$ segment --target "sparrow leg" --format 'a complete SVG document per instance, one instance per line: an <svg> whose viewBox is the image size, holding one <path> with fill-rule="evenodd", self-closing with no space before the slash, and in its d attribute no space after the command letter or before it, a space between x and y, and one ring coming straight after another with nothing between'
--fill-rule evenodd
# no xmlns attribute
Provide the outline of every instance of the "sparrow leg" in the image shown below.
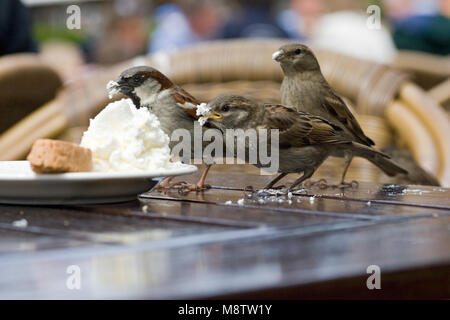
<svg viewBox="0 0 450 320"><path fill-rule="evenodd" d="M165 179L156 187L156 190L162 191L163 189L182 188L187 184L185 181L179 181L172 183L170 182L176 177L169 177Z"/></svg>
<svg viewBox="0 0 450 320"><path fill-rule="evenodd" d="M345 157L345 161L344 170L341 179L340 184L344 184L345 182L345 177L349 167L353 158L353 156L350 156L346 154Z"/></svg>
<svg viewBox="0 0 450 320"><path fill-rule="evenodd" d="M311 170L306 170L304 171L302 176L299 178L289 187L288 192L289 192L293 191L296 186L300 184L305 180L311 177L313 174L315 170L313 169L309 169Z"/></svg>
<svg viewBox="0 0 450 320"><path fill-rule="evenodd" d="M211 186L204 183L207 175L212 165L207 165L201 177L196 186L198 190L199 188L200 190L204 189L209 189Z"/></svg>
<svg viewBox="0 0 450 320"><path fill-rule="evenodd" d="M203 172L201 177L197 183L198 184L192 185L184 185L183 187L184 191L188 192L193 191L199 191L211 188L211 186L207 184L204 183L207 175L212 165L207 165L207 166Z"/></svg>
<svg viewBox="0 0 450 320"><path fill-rule="evenodd" d="M318 185L320 189L323 189L328 187L327 180L323 178L322 179L316 180L310 179L306 180L303 184L306 188L309 188L313 186Z"/></svg>
<svg viewBox="0 0 450 320"><path fill-rule="evenodd" d="M212 165L207 165L207 166L202 174L202 175L198 182L194 185L188 184L185 182L181 181L174 183L170 183L173 178L174 180L174 177L170 177L165 179L158 185L156 189L160 191L164 189L176 188L181 190L182 188L182 192L185 193L192 191L200 191L205 189L209 189L211 186L204 183L209 170L211 166Z"/></svg>
<svg viewBox="0 0 450 320"><path fill-rule="evenodd" d="M172 186L170 182L175 178L173 177L167 177L169 178L165 178L162 182L160 182L156 188L156 190L162 191L160 190L165 189Z"/></svg>
<svg viewBox="0 0 450 320"><path fill-rule="evenodd" d="M355 184L357 188L358 184L359 185L357 181L354 181L346 182L345 179L346 174L351 163L353 158L353 155L346 154L345 157L345 164L343 173L341 179L340 183L335 187L344 188L353 187Z"/></svg>
<svg viewBox="0 0 450 320"><path fill-rule="evenodd" d="M282 173L280 174L276 177L263 187L263 189L271 189L276 183L287 175L287 173Z"/></svg>

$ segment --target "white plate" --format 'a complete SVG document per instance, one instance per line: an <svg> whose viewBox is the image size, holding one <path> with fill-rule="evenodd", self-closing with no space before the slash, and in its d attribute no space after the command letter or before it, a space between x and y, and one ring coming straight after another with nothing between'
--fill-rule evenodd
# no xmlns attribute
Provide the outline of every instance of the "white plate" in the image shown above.
<svg viewBox="0 0 450 320"><path fill-rule="evenodd" d="M162 177L190 174L196 171L198 167L191 165L183 165L175 169L146 172L118 173L85 172L75 173L51 174L38 175L33 172L28 161L0 161L0 203L15 204L33 204L38 205L49 204L53 205L70 204L107 203L126 201L136 199L137 195L150 190L159 182Z"/></svg>

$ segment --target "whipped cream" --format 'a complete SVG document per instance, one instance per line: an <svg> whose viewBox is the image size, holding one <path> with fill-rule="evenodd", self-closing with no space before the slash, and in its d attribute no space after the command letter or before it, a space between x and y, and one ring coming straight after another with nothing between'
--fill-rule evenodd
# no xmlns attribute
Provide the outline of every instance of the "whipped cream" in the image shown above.
<svg viewBox="0 0 450 320"><path fill-rule="evenodd" d="M212 110L207 106L207 104L206 103L202 103L196 106L196 115L199 116L198 121L202 127L206 122L208 118L203 116L207 114Z"/></svg>
<svg viewBox="0 0 450 320"><path fill-rule="evenodd" d="M112 81L109 81L106 87L108 94L108 96L111 100L116 94L120 93L117 82L110 80Z"/></svg>
<svg viewBox="0 0 450 320"><path fill-rule="evenodd" d="M131 99L121 99L121 100L110 103L93 119L90 120L90 124L88 129L83 135L81 146L91 149L93 156L93 171L110 172L122 172L147 171L169 169L183 165L179 162L170 162L170 157L169 138L160 127L160 123L156 116L146 108L137 109L134 105Z"/></svg>
<svg viewBox="0 0 450 320"><path fill-rule="evenodd" d="M209 113L211 109L208 107L206 103L202 103L196 106L196 114L197 116L201 116L205 115Z"/></svg>

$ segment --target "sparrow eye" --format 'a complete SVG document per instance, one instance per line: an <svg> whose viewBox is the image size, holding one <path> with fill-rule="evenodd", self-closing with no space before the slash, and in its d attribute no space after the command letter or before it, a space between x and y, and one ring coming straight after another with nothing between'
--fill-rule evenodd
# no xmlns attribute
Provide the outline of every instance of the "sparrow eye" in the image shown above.
<svg viewBox="0 0 450 320"><path fill-rule="evenodd" d="M297 49L294 51L296 55L298 55L302 53L302 50L298 48L299 49Z"/></svg>
<svg viewBox="0 0 450 320"><path fill-rule="evenodd" d="M221 111L224 112L228 112L230 110L230 106L228 105L224 105L223 107L222 105Z"/></svg>

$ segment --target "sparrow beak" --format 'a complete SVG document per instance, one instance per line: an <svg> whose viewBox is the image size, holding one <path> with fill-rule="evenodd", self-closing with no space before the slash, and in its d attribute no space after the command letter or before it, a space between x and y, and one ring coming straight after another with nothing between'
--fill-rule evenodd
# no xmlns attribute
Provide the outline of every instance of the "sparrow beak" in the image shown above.
<svg viewBox="0 0 450 320"><path fill-rule="evenodd" d="M274 52L272 56L272 59L278 62L279 62L284 59L285 55L285 52L282 50L277 50L279 51Z"/></svg>
<svg viewBox="0 0 450 320"><path fill-rule="evenodd" d="M133 88L127 84L129 83L127 81L124 77L119 77L115 82L115 88L121 92L122 93L126 94L132 91Z"/></svg>
<svg viewBox="0 0 450 320"><path fill-rule="evenodd" d="M117 85L118 86L122 86L126 84L126 80L122 77L120 77L115 81Z"/></svg>
<svg viewBox="0 0 450 320"><path fill-rule="evenodd" d="M221 119L222 117L222 115L216 112L214 112L204 115L205 118L210 119Z"/></svg>

